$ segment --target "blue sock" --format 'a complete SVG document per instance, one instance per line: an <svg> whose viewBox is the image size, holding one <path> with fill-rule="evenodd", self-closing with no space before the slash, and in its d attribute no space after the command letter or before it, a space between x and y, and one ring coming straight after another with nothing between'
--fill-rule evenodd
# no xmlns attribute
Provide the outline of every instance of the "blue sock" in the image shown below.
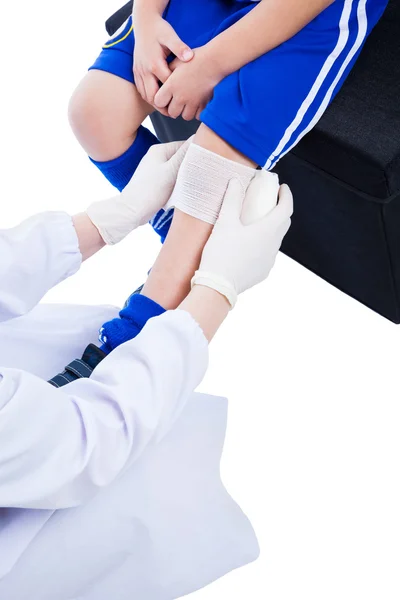
<svg viewBox="0 0 400 600"><path fill-rule="evenodd" d="M101 172L110 183L120 191L124 189L131 179L139 164L142 159L153 145L160 143L157 137L150 132L147 128L140 126L137 132L137 136L130 148L118 158L105 162L101 162L90 159L92 162Z"/></svg>
<svg viewBox="0 0 400 600"><path fill-rule="evenodd" d="M123 343L135 338L143 328L149 319L163 314L165 310L155 302L147 297L135 292L128 300L125 306L120 312L118 317L104 324L100 331L100 340L103 344L100 349L108 354L118 346Z"/></svg>
<svg viewBox="0 0 400 600"><path fill-rule="evenodd" d="M147 153L151 146L160 143L157 137L146 128L141 125L138 129L136 138L131 146L124 154L117 158L106 162L101 162L90 159L94 165L98 168L108 181L121 192L130 181L141 160ZM155 231L160 237L163 244L168 233L172 218L173 210L168 211L160 210L150 223Z"/></svg>

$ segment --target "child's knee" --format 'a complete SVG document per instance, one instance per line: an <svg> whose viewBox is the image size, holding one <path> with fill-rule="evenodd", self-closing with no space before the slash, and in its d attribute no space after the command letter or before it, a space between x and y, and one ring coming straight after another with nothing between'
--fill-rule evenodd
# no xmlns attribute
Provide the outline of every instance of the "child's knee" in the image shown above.
<svg viewBox="0 0 400 600"><path fill-rule="evenodd" d="M92 159L99 161L106 161L111 160L123 154L132 143L140 124L139 119L135 119L135 112L128 93L125 98L116 98L118 91L110 88L110 82L108 73L95 72L89 72L76 89L69 102L68 115L71 127L77 139ZM120 88L117 81L116 88ZM131 106L132 112L128 111Z"/></svg>
<svg viewBox="0 0 400 600"><path fill-rule="evenodd" d="M111 115L107 115L107 108L103 103L101 94L94 90L83 81L75 91L70 100L68 110L68 116L71 128L79 142L88 154L96 160L109 160L112 156L109 157L105 156L109 151L110 142L113 146L112 140L113 134L111 125L112 121Z"/></svg>
<svg viewBox="0 0 400 600"><path fill-rule="evenodd" d="M78 87L73 94L69 102L68 109L68 117L70 125L75 135L83 146L85 145L86 138L90 138L90 130L95 128L93 112L91 110L91 106L92 98L91 94L85 92Z"/></svg>

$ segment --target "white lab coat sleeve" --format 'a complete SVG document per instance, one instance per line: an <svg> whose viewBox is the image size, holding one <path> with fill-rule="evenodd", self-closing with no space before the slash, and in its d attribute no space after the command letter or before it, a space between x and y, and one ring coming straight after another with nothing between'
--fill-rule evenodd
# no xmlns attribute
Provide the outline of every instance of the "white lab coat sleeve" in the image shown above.
<svg viewBox="0 0 400 600"><path fill-rule="evenodd" d="M77 235L70 216L61 212L48 212L32 217L14 228L0 231L0 322L5 321L26 314L40 301L47 291L64 279L75 273L81 265L82 258L79 248Z"/></svg>
<svg viewBox="0 0 400 600"><path fill-rule="evenodd" d="M150 320L137 338L119 347L102 361L90 379L82 379L58 389L28 373L10 369L0 369L0 506L45 509L55 509L75 506L85 502L99 490L114 480L119 473L140 456L148 444L155 442L167 433L183 409L187 400L204 376L208 361L208 345L201 329L186 311L176 310Z"/></svg>

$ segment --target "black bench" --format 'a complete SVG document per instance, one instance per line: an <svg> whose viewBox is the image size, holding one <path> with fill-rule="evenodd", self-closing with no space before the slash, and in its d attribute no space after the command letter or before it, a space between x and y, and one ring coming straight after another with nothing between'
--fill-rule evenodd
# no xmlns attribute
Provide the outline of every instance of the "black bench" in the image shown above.
<svg viewBox="0 0 400 600"><path fill-rule="evenodd" d="M292 226L282 248L285 253L335 286L396 323L400 323L400 0L391 0L382 19L368 40L356 65L342 89L319 123L276 167L281 179L292 187L295 199L295 213ZM155 113L152 120L158 136L163 141L187 138L197 129L198 122L188 123L180 119L172 120ZM111 34L131 12L133 3L129 3L106 23Z"/></svg>

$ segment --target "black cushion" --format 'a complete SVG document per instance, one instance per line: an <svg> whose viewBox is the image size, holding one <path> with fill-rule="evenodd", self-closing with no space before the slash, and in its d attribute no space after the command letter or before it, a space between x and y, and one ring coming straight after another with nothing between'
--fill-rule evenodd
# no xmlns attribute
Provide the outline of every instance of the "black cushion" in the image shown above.
<svg viewBox="0 0 400 600"><path fill-rule="evenodd" d="M400 191L400 0L391 0L381 20L369 38L354 68L338 95L317 126L302 141L293 151L294 154L358 190L375 198L385 200Z"/></svg>
<svg viewBox="0 0 400 600"><path fill-rule="evenodd" d="M107 31L110 36L113 36L116 32L121 26L129 17L132 13L133 9L133 0L130 0L107 20L105 26Z"/></svg>

